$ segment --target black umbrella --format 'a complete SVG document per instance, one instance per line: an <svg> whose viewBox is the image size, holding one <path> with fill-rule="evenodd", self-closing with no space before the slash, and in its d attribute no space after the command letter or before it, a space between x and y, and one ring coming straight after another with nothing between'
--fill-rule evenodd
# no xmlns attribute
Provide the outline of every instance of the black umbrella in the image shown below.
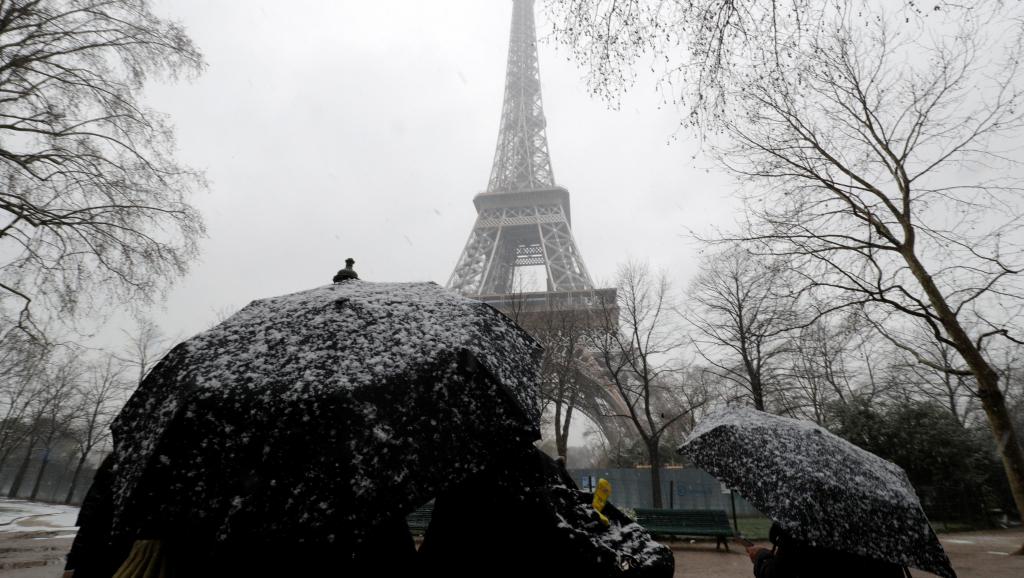
<svg viewBox="0 0 1024 578"><path fill-rule="evenodd" d="M901 468L834 435L813 423L776 416L746 408L730 408L705 417L678 450L693 463L739 491L756 508L777 522L795 538L817 547L845 551L866 557L921 569L948 578L956 578L947 556L932 529L909 480Z"/></svg>
<svg viewBox="0 0 1024 578"><path fill-rule="evenodd" d="M215 542L341 544L358 542L367 529L399 519L441 491L458 484L510 448L518 448L539 438L538 366L540 347L509 319L488 306L453 294L431 283L393 284L352 281L255 302L214 328L177 346L147 377L114 423L113 531L116 536L178 536Z"/></svg>

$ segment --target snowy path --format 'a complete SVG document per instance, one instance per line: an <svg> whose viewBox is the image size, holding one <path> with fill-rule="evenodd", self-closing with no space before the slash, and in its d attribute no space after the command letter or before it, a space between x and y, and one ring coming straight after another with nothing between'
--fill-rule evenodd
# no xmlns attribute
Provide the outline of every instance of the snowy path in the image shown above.
<svg viewBox="0 0 1024 578"><path fill-rule="evenodd" d="M76 530L74 524L79 508L73 507L0 499L0 575L4 578L47 578L59 575L59 568L63 568L63 557ZM939 535L960 578L1018 578L1024 575L1024 557L1006 555L1024 542L1024 528L1015 530L960 533ZM684 544L676 541L673 545L677 578L733 578L750 575L750 561L734 548L732 553L716 552L712 543ZM924 578L932 575L914 571L915 578ZM501 559L499 547L495 554Z"/></svg>
<svg viewBox="0 0 1024 578"><path fill-rule="evenodd" d="M0 499L0 532L58 531L60 536L69 535L73 536L76 531L75 525L78 514L79 508L74 506L55 505L19 500Z"/></svg>
<svg viewBox="0 0 1024 578"><path fill-rule="evenodd" d="M59 576L64 564L64 557L77 530L75 524L79 509L73 506L55 505L19 500L0 499L0 574L5 578L48 578Z"/></svg>

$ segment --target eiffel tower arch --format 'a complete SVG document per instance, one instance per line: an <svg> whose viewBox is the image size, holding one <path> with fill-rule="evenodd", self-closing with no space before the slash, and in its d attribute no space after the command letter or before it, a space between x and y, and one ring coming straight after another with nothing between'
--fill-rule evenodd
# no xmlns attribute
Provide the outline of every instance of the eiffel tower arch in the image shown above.
<svg viewBox="0 0 1024 578"><path fill-rule="evenodd" d="M609 330L602 319L617 318L614 288L595 288L573 236L569 190L555 184L546 135L546 121L543 110L533 0L513 0L513 14L501 121L492 170L486 191L473 198L478 217L447 285L462 294L487 302L509 315L530 332L537 334L553 326L553 316L571 315L590 321L588 330ZM622 416L628 411L624 400L592 356L584 356L578 377L581 396L575 408L595 423L612 446L636 437ZM544 266L545 291L517 292L516 273L521 267Z"/></svg>

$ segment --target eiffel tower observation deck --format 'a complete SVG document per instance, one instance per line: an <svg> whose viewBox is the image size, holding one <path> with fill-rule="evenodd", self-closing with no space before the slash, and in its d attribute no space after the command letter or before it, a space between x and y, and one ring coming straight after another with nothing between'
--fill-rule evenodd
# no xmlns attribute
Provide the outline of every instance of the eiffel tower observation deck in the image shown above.
<svg viewBox="0 0 1024 578"><path fill-rule="evenodd" d="M569 190L556 184L547 141L534 18L534 0L514 0L504 97L498 140L487 190L473 197L478 216L466 244L447 285L450 289L493 305L534 334L550 329L568 317L590 330L609 330L609 319L617 320L616 289L596 289L572 234ZM599 425L611 443L629 436L620 419L610 417L627 412L621 396L602 377L598 364L591 358L579 375L585 391L581 410ZM544 266L546 290L526 292L517 283L517 268Z"/></svg>

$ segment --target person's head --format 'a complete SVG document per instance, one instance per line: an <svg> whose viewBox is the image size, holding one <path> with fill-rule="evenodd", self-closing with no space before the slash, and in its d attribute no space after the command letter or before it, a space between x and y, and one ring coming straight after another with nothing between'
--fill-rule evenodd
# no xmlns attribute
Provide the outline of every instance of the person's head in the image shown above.
<svg viewBox="0 0 1024 578"><path fill-rule="evenodd" d="M346 267L350 268L354 265L355 261L355 260L351 258L347 258L345 261Z"/></svg>
<svg viewBox="0 0 1024 578"><path fill-rule="evenodd" d="M769 540L773 545L778 546L782 544L788 537L787 533L778 522L773 522L773 523L769 531Z"/></svg>

